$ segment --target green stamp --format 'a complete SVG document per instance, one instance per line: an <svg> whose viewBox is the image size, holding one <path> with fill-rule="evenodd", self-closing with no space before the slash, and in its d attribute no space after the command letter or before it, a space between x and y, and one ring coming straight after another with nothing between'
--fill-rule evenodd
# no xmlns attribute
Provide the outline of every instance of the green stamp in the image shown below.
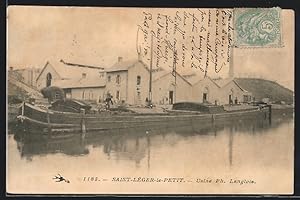
<svg viewBox="0 0 300 200"><path fill-rule="evenodd" d="M234 40L235 46L240 47L280 47L282 42L281 37L281 17L280 19L281 9L279 8L238 8L234 10Z"/></svg>

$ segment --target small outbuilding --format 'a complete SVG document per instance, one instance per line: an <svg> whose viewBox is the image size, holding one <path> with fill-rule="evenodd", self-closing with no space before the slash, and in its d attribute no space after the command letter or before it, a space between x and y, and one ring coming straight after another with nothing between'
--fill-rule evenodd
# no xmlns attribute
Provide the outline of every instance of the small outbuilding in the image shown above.
<svg viewBox="0 0 300 200"><path fill-rule="evenodd" d="M252 94L244 89L232 78L228 78L226 79L222 79L214 80L214 81L219 87L218 97L219 99L220 104L234 104L247 103L252 101Z"/></svg>
<svg viewBox="0 0 300 200"><path fill-rule="evenodd" d="M153 91L152 102L155 104L159 104L164 105L169 104L173 104L177 102L190 101L192 100L191 88L192 86L189 82L178 73L173 72L169 70L163 70L153 73ZM176 83L175 81L176 78Z"/></svg>

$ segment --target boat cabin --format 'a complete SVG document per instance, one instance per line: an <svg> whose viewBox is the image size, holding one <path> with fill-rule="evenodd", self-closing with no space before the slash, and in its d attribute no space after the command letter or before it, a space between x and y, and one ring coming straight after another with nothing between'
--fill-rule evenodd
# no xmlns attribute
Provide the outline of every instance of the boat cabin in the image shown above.
<svg viewBox="0 0 300 200"><path fill-rule="evenodd" d="M206 113L223 113L224 111L224 107L219 105L215 105L207 103L203 103L185 102L181 102L173 104L173 110L179 110L192 111L196 111Z"/></svg>
<svg viewBox="0 0 300 200"><path fill-rule="evenodd" d="M91 108L91 106L84 102L79 100L69 99L60 99L52 103L50 109L52 110L64 112L71 112L78 113L82 112L82 109L86 110L85 111L85 112L89 112Z"/></svg>

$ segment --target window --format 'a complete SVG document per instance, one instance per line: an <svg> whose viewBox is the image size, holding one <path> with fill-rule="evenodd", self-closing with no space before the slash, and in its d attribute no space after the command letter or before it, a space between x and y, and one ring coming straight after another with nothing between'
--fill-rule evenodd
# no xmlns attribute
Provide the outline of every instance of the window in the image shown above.
<svg viewBox="0 0 300 200"><path fill-rule="evenodd" d="M243 98L244 98L244 102L248 102L248 95L244 95Z"/></svg>
<svg viewBox="0 0 300 200"><path fill-rule="evenodd" d="M89 100L92 100L93 98L93 94L91 90L89 93Z"/></svg>
<svg viewBox="0 0 300 200"><path fill-rule="evenodd" d="M52 86L51 85L52 76L51 73L48 73L46 76L46 87Z"/></svg>
<svg viewBox="0 0 300 200"><path fill-rule="evenodd" d="M233 104L233 96L234 92L232 88L230 91L229 98L229 104Z"/></svg>
<svg viewBox="0 0 300 200"><path fill-rule="evenodd" d="M169 91L169 104L173 104L174 102L173 103L174 97L174 92L173 91Z"/></svg>
<svg viewBox="0 0 300 200"><path fill-rule="evenodd" d="M111 80L111 76L108 76L108 82L112 81Z"/></svg>
<svg viewBox="0 0 300 200"><path fill-rule="evenodd" d="M209 88L206 86L204 89L202 98L202 102L204 103L208 102Z"/></svg>
<svg viewBox="0 0 300 200"><path fill-rule="evenodd" d="M60 99L60 95L59 92L55 92L55 99Z"/></svg>
<svg viewBox="0 0 300 200"><path fill-rule="evenodd" d="M140 85L141 83L141 76L137 76L137 85Z"/></svg>
<svg viewBox="0 0 300 200"><path fill-rule="evenodd" d="M102 102L102 97L101 92L98 97L98 103Z"/></svg>
<svg viewBox="0 0 300 200"><path fill-rule="evenodd" d="M116 91L116 99L119 100L120 100L120 92L118 91Z"/></svg>
<svg viewBox="0 0 300 200"><path fill-rule="evenodd" d="M104 77L104 73L102 72L100 72L99 75L100 78Z"/></svg>
<svg viewBox="0 0 300 200"><path fill-rule="evenodd" d="M108 90L105 96L105 98L110 96L111 92Z"/></svg>
<svg viewBox="0 0 300 200"><path fill-rule="evenodd" d="M139 90L137 93L137 98L140 102L141 98L141 92Z"/></svg>
<svg viewBox="0 0 300 200"><path fill-rule="evenodd" d="M116 78L116 83L119 84L120 84L121 79L120 75L117 75Z"/></svg>

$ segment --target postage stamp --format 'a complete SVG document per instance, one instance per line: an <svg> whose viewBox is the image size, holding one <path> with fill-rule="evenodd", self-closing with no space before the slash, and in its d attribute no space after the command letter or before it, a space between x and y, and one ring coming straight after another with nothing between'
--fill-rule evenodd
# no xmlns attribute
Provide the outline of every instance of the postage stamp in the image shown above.
<svg viewBox="0 0 300 200"><path fill-rule="evenodd" d="M236 47L279 47L282 45L281 24L281 19L280 12L281 14L281 9L277 7L272 8L238 8L234 9L234 39L235 37L234 43Z"/></svg>

